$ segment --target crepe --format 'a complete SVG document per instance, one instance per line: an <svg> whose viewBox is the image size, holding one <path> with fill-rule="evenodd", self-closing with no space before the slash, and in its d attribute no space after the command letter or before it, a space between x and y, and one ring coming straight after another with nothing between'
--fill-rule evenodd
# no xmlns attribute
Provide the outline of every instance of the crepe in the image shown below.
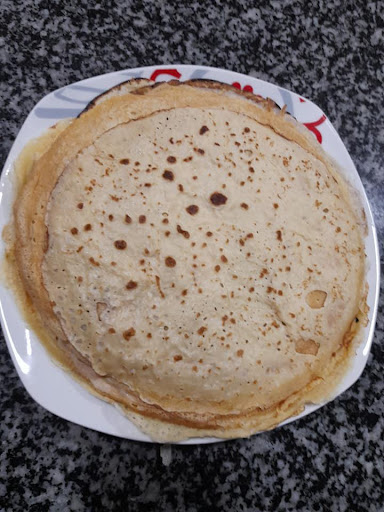
<svg viewBox="0 0 384 512"><path fill-rule="evenodd" d="M15 203L14 238L16 265L23 287L60 363L97 395L117 405L155 439L172 440L193 436L242 437L270 428L303 409L306 402L322 400L334 389L352 354L352 343L365 315L365 262L362 222L349 186L309 132L271 102L219 83L199 80L184 83L174 82L131 88L102 97L59 134L34 166Z"/></svg>

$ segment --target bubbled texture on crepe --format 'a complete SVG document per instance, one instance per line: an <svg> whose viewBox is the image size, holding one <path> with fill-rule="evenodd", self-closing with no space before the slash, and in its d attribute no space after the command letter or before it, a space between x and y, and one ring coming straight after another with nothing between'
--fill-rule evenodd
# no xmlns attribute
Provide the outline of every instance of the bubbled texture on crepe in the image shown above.
<svg viewBox="0 0 384 512"><path fill-rule="evenodd" d="M362 257L360 232L336 182L322 163L299 146L244 115L222 110L179 108L120 125L108 131L71 161L52 192L47 218L50 244L43 263L44 282L67 338L100 375L108 375L127 385L146 401L174 411L235 412L254 407L268 407L294 393L319 374L340 344L360 301Z"/></svg>

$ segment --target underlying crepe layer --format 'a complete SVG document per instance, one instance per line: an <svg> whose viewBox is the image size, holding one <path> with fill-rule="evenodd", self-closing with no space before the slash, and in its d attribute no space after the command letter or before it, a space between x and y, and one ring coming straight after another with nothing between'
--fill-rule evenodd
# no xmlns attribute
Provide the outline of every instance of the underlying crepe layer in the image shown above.
<svg viewBox="0 0 384 512"><path fill-rule="evenodd" d="M144 413L170 420L211 427L219 420L213 415L232 414L222 435L231 435L231 426L247 435L258 429L258 408L272 410L269 426L277 421L276 405L328 374L361 301L364 264L361 234L349 202L347 189L316 145L283 116L231 94L188 87L164 85L149 90L144 96L128 96L103 102L75 122L42 158L16 212L18 223L19 263L27 290L45 319L45 323L71 353L78 372L101 391L103 386L88 364L104 379L104 393L127 406L136 402ZM296 410L305 399L305 393L295 405Z"/></svg>
<svg viewBox="0 0 384 512"><path fill-rule="evenodd" d="M125 95L131 93L140 88L144 87L149 86L155 82L147 79L141 78L133 78L117 85L108 90L94 98L80 114L79 117L83 115L86 112L105 101L110 99L113 97Z"/></svg>

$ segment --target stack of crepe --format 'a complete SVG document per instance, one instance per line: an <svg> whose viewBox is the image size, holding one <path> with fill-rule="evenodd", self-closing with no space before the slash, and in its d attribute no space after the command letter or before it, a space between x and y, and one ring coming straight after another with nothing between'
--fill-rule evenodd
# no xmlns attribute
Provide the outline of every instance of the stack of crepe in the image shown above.
<svg viewBox="0 0 384 512"><path fill-rule="evenodd" d="M33 312L34 328L58 362L99 397L119 406L137 425L155 439L175 440L193 436L243 437L274 426L301 411L307 402L324 400L334 390L351 357L358 329L365 317L365 263L363 223L351 188L311 134L272 102L216 82L197 81L154 84L143 79L123 84L96 99L78 118L52 129L39 146L17 196L8 250L25 308Z"/></svg>

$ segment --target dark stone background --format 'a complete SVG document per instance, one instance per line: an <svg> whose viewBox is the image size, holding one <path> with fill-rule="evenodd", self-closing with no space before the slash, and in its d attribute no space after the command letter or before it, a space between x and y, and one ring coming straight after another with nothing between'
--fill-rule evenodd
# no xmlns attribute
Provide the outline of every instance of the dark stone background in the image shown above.
<svg viewBox="0 0 384 512"><path fill-rule="evenodd" d="M36 102L50 91L80 79L120 69L153 64L184 63L210 65L250 74L295 91L311 99L323 109L338 130L358 169L372 205L380 236L384 234L383 197L384 137L383 109L384 43L384 3L380 1L287 1L259 2L107 1L95 3L86 1L2 0L0 16L0 113L2 124L0 151L3 162L23 121ZM94 432L59 419L43 409L30 398L17 377L3 339L0 343L0 510L28 510L37 511L76 510L257 511L384 511L384 458L383 301L381 297L377 328L369 361L363 375L353 387L337 399L312 415L288 426L244 440L209 445L172 448L172 462L167 466L162 463L159 446L118 439Z"/></svg>

